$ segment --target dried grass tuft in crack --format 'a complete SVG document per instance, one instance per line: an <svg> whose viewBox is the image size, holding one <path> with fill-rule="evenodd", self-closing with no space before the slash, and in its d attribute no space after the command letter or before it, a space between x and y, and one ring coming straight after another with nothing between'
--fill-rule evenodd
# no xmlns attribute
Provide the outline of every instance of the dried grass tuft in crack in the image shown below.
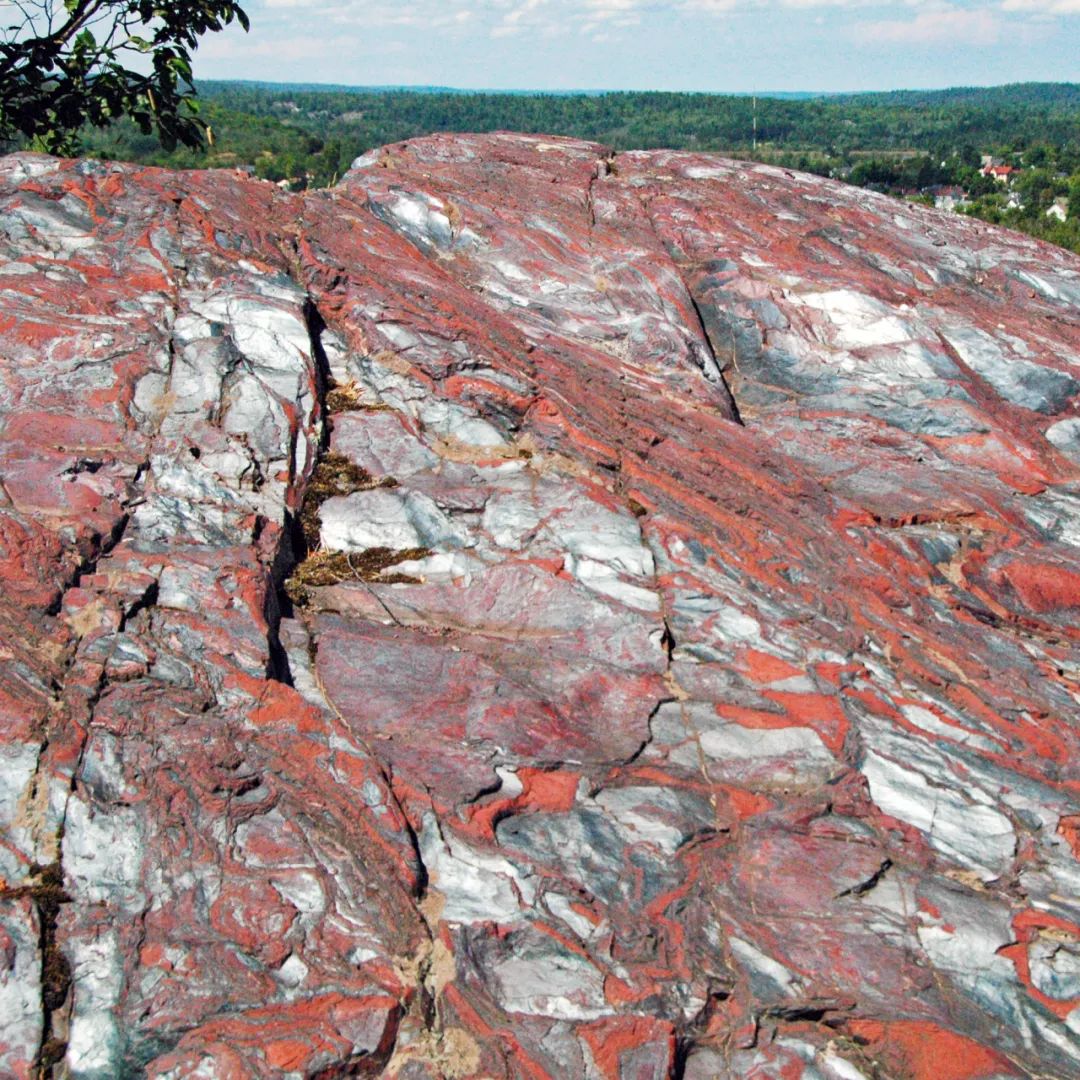
<svg viewBox="0 0 1080 1080"><path fill-rule="evenodd" d="M285 591L294 604L304 608L310 601L310 589L350 582L377 582L383 584L419 584L421 579L405 574L384 574L385 570L399 563L426 558L431 552L428 548L394 549L377 547L358 552L316 551L297 566L285 585Z"/></svg>
<svg viewBox="0 0 1080 1080"><path fill-rule="evenodd" d="M300 513L300 523L308 551L314 551L319 546L321 525L319 509L327 499L383 487L397 487L397 481L392 478L375 479L367 471L340 454L329 451L319 462L308 481L303 504Z"/></svg>
<svg viewBox="0 0 1080 1080"><path fill-rule="evenodd" d="M333 385L327 392L326 403L327 410L331 413L338 413L356 411L385 411L390 408L384 403L365 399L365 390L355 379L347 382Z"/></svg>

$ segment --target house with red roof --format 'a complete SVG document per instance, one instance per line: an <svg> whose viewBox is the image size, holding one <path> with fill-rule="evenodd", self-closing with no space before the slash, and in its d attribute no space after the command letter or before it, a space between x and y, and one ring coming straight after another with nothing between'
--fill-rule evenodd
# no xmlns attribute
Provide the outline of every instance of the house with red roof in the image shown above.
<svg viewBox="0 0 1080 1080"><path fill-rule="evenodd" d="M1005 164L988 164L982 170L982 175L991 177L999 183L1008 183L1013 175L1020 171L1013 166Z"/></svg>

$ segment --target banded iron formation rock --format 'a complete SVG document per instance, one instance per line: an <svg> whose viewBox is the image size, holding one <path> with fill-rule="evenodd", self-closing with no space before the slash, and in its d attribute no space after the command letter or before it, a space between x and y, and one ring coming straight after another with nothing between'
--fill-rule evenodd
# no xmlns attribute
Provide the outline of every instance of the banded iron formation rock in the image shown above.
<svg viewBox="0 0 1080 1080"><path fill-rule="evenodd" d="M295 195L232 172L186 173L22 155L0 160L0 1075L81 1080L288 1077L923 1080L1080 1077L1080 260L1020 236L809 176L682 152L623 153L572 140L495 135L427 138L366 154L336 189Z"/></svg>

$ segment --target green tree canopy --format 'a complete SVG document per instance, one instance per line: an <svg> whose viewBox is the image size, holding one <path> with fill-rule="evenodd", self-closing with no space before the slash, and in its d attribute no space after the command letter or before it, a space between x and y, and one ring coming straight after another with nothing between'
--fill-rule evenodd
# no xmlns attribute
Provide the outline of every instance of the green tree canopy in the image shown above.
<svg viewBox="0 0 1080 1080"><path fill-rule="evenodd" d="M247 29L249 19L235 0L0 0L0 140L10 141L21 136L49 152L70 153L77 148L77 131L85 124L100 126L129 115L144 134L154 133L166 147L201 145L207 128L198 118L190 57L203 33L220 31L234 20Z"/></svg>

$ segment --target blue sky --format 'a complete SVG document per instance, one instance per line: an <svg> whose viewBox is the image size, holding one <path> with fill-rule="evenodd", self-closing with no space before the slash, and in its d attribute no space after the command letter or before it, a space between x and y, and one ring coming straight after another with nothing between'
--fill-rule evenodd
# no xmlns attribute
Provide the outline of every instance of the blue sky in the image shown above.
<svg viewBox="0 0 1080 1080"><path fill-rule="evenodd" d="M474 88L732 90L865 90L999 84L1016 81L1080 81L1080 0L397 0L243 0L253 25L249 35L235 29L205 39L196 60L196 77L381 85L443 85Z"/></svg>

